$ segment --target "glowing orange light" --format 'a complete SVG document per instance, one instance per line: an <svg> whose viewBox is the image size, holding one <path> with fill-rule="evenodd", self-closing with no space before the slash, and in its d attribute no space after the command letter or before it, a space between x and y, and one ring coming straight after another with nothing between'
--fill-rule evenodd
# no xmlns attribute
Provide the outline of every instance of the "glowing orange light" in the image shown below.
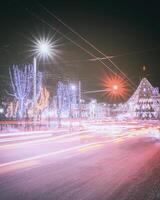
<svg viewBox="0 0 160 200"><path fill-rule="evenodd" d="M110 77L106 77L104 81L104 85L106 89L106 92L109 97L113 99L114 97L114 99L117 98L124 98L128 89L127 90L127 85L124 79L117 75L118 76Z"/></svg>
<svg viewBox="0 0 160 200"><path fill-rule="evenodd" d="M118 90L119 89L118 85L113 85L113 90Z"/></svg>

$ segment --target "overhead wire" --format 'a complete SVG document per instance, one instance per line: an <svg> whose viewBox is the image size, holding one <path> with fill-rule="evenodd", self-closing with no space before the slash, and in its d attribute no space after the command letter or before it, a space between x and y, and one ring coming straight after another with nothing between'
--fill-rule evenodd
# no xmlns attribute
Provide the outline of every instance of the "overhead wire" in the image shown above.
<svg viewBox="0 0 160 200"><path fill-rule="evenodd" d="M117 75L117 73L116 73L105 63L99 58L95 55L89 51L85 48L83 47L79 44L70 38L65 34L55 28L39 16L36 14L32 12L27 9L27 11L35 17L40 21L48 26L53 30L56 31L66 39L78 47L86 53L96 59L101 63L107 68L114 74Z"/></svg>
<svg viewBox="0 0 160 200"><path fill-rule="evenodd" d="M59 18L45 7L40 3L39 4L42 9L43 9L49 14L62 24L73 33L79 37L81 39L87 44L98 52L106 58L122 75L123 73L123 75L135 88L136 84L129 78L128 77L116 64L112 61L110 57L107 56L90 42L80 34L71 27L65 23ZM101 61L98 57L97 60L101 62Z"/></svg>

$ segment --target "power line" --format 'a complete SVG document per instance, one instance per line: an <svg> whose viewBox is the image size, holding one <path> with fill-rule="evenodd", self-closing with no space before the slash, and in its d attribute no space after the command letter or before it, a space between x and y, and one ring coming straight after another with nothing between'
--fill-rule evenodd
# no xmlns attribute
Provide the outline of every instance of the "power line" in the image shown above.
<svg viewBox="0 0 160 200"><path fill-rule="evenodd" d="M50 27L52 30L57 31L57 33L58 33L68 40L69 41L78 47L86 53L96 59L101 63L107 68L114 74L117 75L117 73L116 73L107 65L96 56L92 53L90 52L85 48L80 45L76 42L74 41L63 33L55 28L43 19L34 13L30 11L28 9L26 10L40 21Z"/></svg>
<svg viewBox="0 0 160 200"><path fill-rule="evenodd" d="M90 42L86 39L80 34L77 32L72 28L65 23L59 18L50 11L45 7L41 4L39 3L40 6L48 13L52 16L58 21L62 24L73 33L83 40L86 43L102 55L118 70L132 85L136 86L134 82L128 78L128 77L115 63L108 57L102 52L97 48ZM102 61L98 58L96 59L99 59L97 60L101 62Z"/></svg>
<svg viewBox="0 0 160 200"><path fill-rule="evenodd" d="M155 50L160 50L159 48L149 48L151 49L147 49L135 51L131 51L126 53L114 55L105 57L101 57L95 58L87 59L75 60L62 62L65 63L73 63L84 62L88 62L92 61L90 62L101 60L107 60L108 58L111 59L122 57L133 55L138 54L142 54L148 52L157 51Z"/></svg>
<svg viewBox="0 0 160 200"><path fill-rule="evenodd" d="M156 50L160 50L159 48L148 48L150 49L145 49L141 50L133 51L121 54L115 55L116 56L111 56L111 59L114 58L128 56L136 54L142 54L147 52L151 52ZM103 57L102 59L104 59Z"/></svg>

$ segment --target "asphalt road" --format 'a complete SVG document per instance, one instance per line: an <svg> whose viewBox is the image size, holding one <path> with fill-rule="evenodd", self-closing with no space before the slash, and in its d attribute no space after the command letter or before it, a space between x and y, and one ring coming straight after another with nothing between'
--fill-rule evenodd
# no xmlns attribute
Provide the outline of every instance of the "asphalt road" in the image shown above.
<svg viewBox="0 0 160 200"><path fill-rule="evenodd" d="M133 129L128 128L123 134L118 134L120 129L116 129L117 133L113 135L105 130L101 131L98 129L95 131L70 132L64 136L56 136L48 135L44 138L28 139L26 137L19 140L7 141L3 140L0 144L0 200L88 200L160 200L160 142L147 136L147 129Z"/></svg>

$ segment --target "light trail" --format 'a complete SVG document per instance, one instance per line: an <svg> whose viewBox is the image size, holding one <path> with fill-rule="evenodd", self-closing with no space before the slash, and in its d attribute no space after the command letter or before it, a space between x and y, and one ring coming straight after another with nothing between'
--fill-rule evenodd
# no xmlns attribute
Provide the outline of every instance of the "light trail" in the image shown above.
<svg viewBox="0 0 160 200"><path fill-rule="evenodd" d="M5 163L1 164L0 165L0 171L1 169L1 168L10 166L19 164L30 161L34 161L40 159L46 158L48 157L57 155L67 153L74 151L80 152L82 151L86 151L86 152L90 150L96 149L100 149L99 148L104 146L105 144L114 143L119 143L121 141L125 141L123 140L129 138L128 134L123 136L119 137L115 139L107 140L98 142L94 142L82 145L80 145L72 147L62 150L60 150L48 153L42 154L40 155L27 158L18 160Z"/></svg>
<svg viewBox="0 0 160 200"><path fill-rule="evenodd" d="M39 162L35 160L36 161L29 161L24 163L20 163L17 165L11 165L7 167L4 167L0 168L0 174L2 174L15 171L18 170L27 169L32 167L33 169L33 166L38 166L36 165L41 164Z"/></svg>
<svg viewBox="0 0 160 200"><path fill-rule="evenodd" d="M38 144L42 142L48 141L48 142L60 139L66 138L71 136L75 136L80 134L90 132L94 132L100 129L99 125L97 128L97 126L88 130L82 131L76 132L78 133L74 133L67 135L56 136L53 138L46 138L45 139L46 135L42 136L36 136L32 137L30 136L23 138L25 137L21 138L16 138L5 140L1 140L0 143L3 143L8 141L11 142L21 141L33 139L38 139L35 141L27 141L16 144L5 144L0 146L0 149L9 148L11 147L12 148L19 146L21 146L27 144L34 144L38 143ZM111 127L111 130L110 127L106 127L106 129L103 129L103 133L105 131L113 131ZM45 132L49 132L53 133L53 131L47 131ZM62 131L56 131L59 132L64 132ZM116 127L114 125L113 129ZM49 137L53 135L48 135ZM119 127L118 125L118 127L116 126L118 129ZM41 132L36 132L39 133ZM121 127L123 127L122 125ZM117 133L117 130L116 131Z"/></svg>
<svg viewBox="0 0 160 200"><path fill-rule="evenodd" d="M141 128L140 130L129 130L125 131L125 133L121 135L122 134L115 134L116 138L112 138L111 140L111 137L107 138L108 139L102 138L100 139L104 141L94 142L89 142L86 144L82 144L67 148L62 150L58 150L47 153L43 153L36 156L29 157L22 159L12 161L0 164L0 173L6 173L12 171L23 169L35 166L35 167L40 166L41 159L44 159L49 157L73 152L75 154L70 154L77 157L78 153L86 153L90 151L99 150L105 146L107 144L113 144L118 145L119 143L126 142L126 140L129 140L136 137L140 137L146 134L148 129ZM67 138L74 135L80 135L81 132L75 134L65 135L54 138L53 139L53 140L58 139ZM73 141L73 138L72 137L68 139L72 139L70 140ZM89 131L83 131L83 133L86 132L91 132ZM94 135L90 135L88 136L92 136L94 139ZM84 135L84 139L87 136L87 135ZM64 143L66 142L68 141L64 141ZM40 142L44 142L44 139L43 141ZM76 139L78 139L77 136Z"/></svg>
<svg viewBox="0 0 160 200"><path fill-rule="evenodd" d="M93 145L88 147L83 147L78 150L81 152L86 152L92 150L96 150L102 147L104 145L100 144L95 144L97 145Z"/></svg>
<svg viewBox="0 0 160 200"><path fill-rule="evenodd" d="M9 139L2 139L1 138L0 143L11 142L22 141L27 140L40 138L44 138L54 136L51 134L44 134L46 135L34 136L35 135L27 136L23 137L25 136L23 136L19 138Z"/></svg>
<svg viewBox="0 0 160 200"><path fill-rule="evenodd" d="M35 160L46 158L50 156L54 156L60 154L66 153L77 150L78 151L83 148L91 147L95 145L100 145L100 144L102 145L108 143L112 141L115 141L113 140L110 141L96 142L83 145L80 145L73 147L62 150L57 151L44 154L43 154L36 156L35 156L28 158L18 160L5 163L1 164L0 165L0 170L3 167L5 167L13 165L22 163Z"/></svg>
<svg viewBox="0 0 160 200"><path fill-rule="evenodd" d="M18 132L10 133L5 133L1 134L0 132L0 138L2 138L8 136L21 136L31 134L40 134L44 133L42 134L47 133L55 133L64 132L67 130L55 130L57 131L53 130L43 130L41 131L21 131L17 133Z"/></svg>
<svg viewBox="0 0 160 200"><path fill-rule="evenodd" d="M87 131L81 131L74 133L70 134L70 132L67 136L67 134L59 136L57 136L53 138L40 139L35 141L29 141L16 144L10 144L2 145L0 146L0 150L2 150L7 149L11 147L11 148L19 146L22 146L26 144L35 144L40 143L53 141L61 139L71 137L69 136L74 136L85 133L90 132L90 130L85 130Z"/></svg>

